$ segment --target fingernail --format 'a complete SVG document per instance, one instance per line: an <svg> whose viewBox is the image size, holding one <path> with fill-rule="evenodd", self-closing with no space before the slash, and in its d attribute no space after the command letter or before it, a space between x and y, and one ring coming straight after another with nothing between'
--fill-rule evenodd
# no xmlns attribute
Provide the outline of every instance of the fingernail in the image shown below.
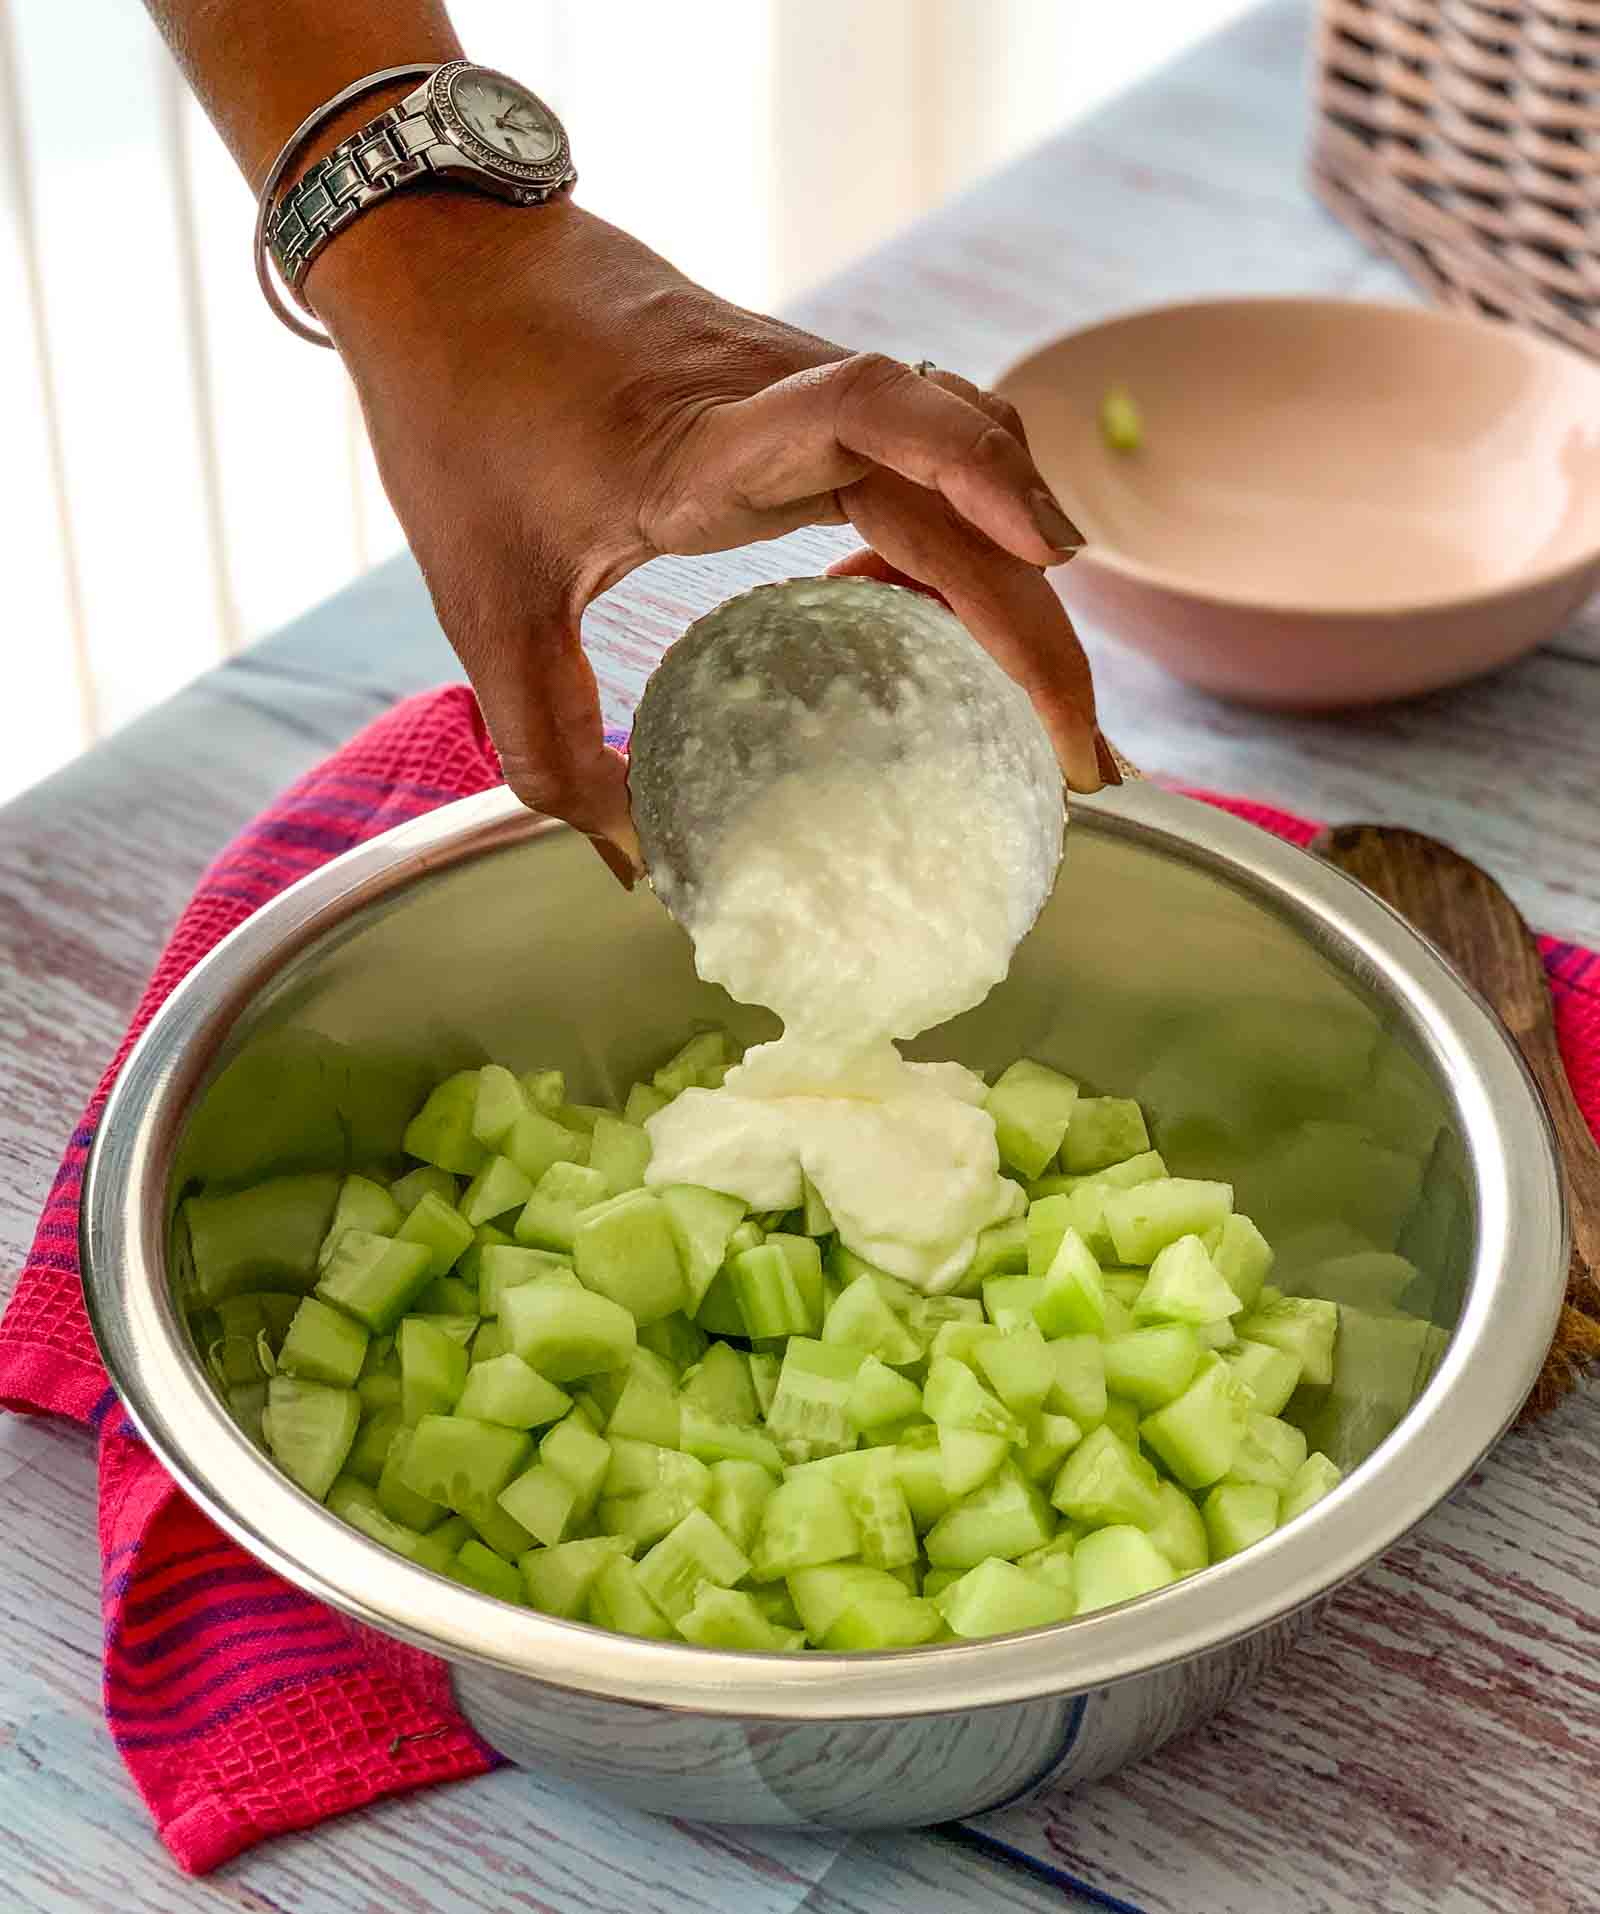
<svg viewBox="0 0 1600 1914"><path fill-rule="evenodd" d="M1028 501L1035 524L1048 544L1063 555L1072 555L1084 548L1087 541L1053 496L1046 490L1039 488L1029 494Z"/></svg>
<svg viewBox="0 0 1600 1914"><path fill-rule="evenodd" d="M1095 734L1088 730L1074 727L1064 738L1058 739L1058 755L1069 790L1080 795L1091 795L1102 789L1105 781L1101 773Z"/></svg>
<svg viewBox="0 0 1600 1914"><path fill-rule="evenodd" d="M1097 764L1106 785L1119 786L1123 783L1123 775L1114 752L1101 731L1097 727L1094 734L1094 747Z"/></svg>

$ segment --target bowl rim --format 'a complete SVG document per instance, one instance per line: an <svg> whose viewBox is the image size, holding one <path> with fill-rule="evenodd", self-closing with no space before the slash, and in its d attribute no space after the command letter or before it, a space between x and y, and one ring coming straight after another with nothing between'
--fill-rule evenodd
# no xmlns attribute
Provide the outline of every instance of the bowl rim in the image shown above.
<svg viewBox="0 0 1600 1914"><path fill-rule="evenodd" d="M1077 807L1076 826L1175 855L1250 895L1359 979L1383 988L1448 1080L1476 1179L1480 1229L1463 1313L1436 1374L1397 1432L1297 1523L1192 1580L1065 1624L973 1643L861 1655L739 1653L642 1640L548 1617L435 1576L349 1528L285 1478L234 1424L195 1355L166 1280L166 1170L186 1112L239 1014L290 960L327 931L430 873L501 848L571 837L567 827L532 817L505 788L443 806L349 851L290 887L235 929L174 988L132 1051L110 1093L87 1163L79 1226L85 1301L99 1348L133 1425L191 1499L229 1535L292 1584L367 1626L457 1663L613 1701L720 1717L816 1722L934 1714L1081 1692L1212 1651L1284 1619L1356 1573L1423 1518L1474 1469L1520 1408L1547 1351L1564 1291L1568 1230L1551 1126L1531 1078L1501 1024L1429 943L1345 874L1213 807L1138 782Z"/></svg>
<svg viewBox="0 0 1600 1914"><path fill-rule="evenodd" d="M1324 623L1352 624L1495 608L1565 584L1577 584L1588 571L1600 570L1600 535L1598 531L1591 548L1568 560L1526 571L1502 583L1363 605L1320 605L1246 592L1226 593L1105 544L1089 543L1069 561L1075 570L1085 567L1221 610ZM1009 363L992 384L995 394L1016 406L1015 382L1063 347L1156 318L1205 311L1299 311L1325 309L1409 322L1421 330L1437 328L1466 332L1516 353L1578 369L1594 382L1600 403L1600 367L1563 343L1479 315L1393 301L1376 301L1308 294L1296 295L1221 296L1166 302L1131 308L1043 340Z"/></svg>

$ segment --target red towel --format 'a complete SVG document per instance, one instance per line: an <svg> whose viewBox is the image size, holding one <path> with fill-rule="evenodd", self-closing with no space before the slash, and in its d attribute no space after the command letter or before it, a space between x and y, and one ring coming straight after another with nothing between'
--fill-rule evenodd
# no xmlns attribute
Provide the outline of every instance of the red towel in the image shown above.
<svg viewBox="0 0 1600 1914"><path fill-rule="evenodd" d="M438 805L494 786L500 770L470 691L452 687L405 701L296 784L209 867L158 965L121 1049L73 1135L0 1332L0 1404L15 1410L62 1414L93 1426L99 1435L106 1711L110 1729L166 1843L184 1870L202 1874L258 1841L412 1787L484 1772L497 1760L454 1711L442 1662L396 1643L377 1655L337 1616L264 1569L189 1504L135 1434L101 1367L81 1300L76 1218L84 1163L109 1084L131 1044L167 994L212 945L281 889L343 851ZM1600 1132L1600 955L1544 940L1564 1054L1580 1104ZM1303 844L1315 827L1286 814L1232 800L1214 799L1239 815Z"/></svg>

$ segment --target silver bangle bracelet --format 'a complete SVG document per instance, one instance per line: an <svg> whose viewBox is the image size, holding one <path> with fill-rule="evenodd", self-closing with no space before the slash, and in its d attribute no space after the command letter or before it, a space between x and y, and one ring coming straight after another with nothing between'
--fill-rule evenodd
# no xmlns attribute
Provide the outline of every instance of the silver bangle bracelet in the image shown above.
<svg viewBox="0 0 1600 1914"><path fill-rule="evenodd" d="M375 72L347 86L308 115L282 145L260 189L254 235L254 262L257 281L269 306L282 323L302 339L332 349L333 341L326 332L308 325L291 309L280 291L268 258L267 235L274 197L292 161L315 130L345 106L394 81L424 79L439 69L440 61L395 66Z"/></svg>

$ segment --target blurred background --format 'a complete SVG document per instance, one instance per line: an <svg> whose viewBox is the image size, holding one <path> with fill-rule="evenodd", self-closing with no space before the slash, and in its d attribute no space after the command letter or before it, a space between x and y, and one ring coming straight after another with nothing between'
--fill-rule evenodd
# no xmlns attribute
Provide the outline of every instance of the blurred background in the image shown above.
<svg viewBox="0 0 1600 1914"><path fill-rule="evenodd" d="M321 599L403 542L374 470L353 396L336 358L295 341L267 312L252 277L250 196L135 0L0 0L0 546L9 598L3 636L8 692L0 704L0 801L236 649ZM1244 9L1238 0L678 0L454 0L452 11L470 56L508 70L548 98L570 127L585 204L633 231L708 286L748 306L775 306Z"/></svg>

